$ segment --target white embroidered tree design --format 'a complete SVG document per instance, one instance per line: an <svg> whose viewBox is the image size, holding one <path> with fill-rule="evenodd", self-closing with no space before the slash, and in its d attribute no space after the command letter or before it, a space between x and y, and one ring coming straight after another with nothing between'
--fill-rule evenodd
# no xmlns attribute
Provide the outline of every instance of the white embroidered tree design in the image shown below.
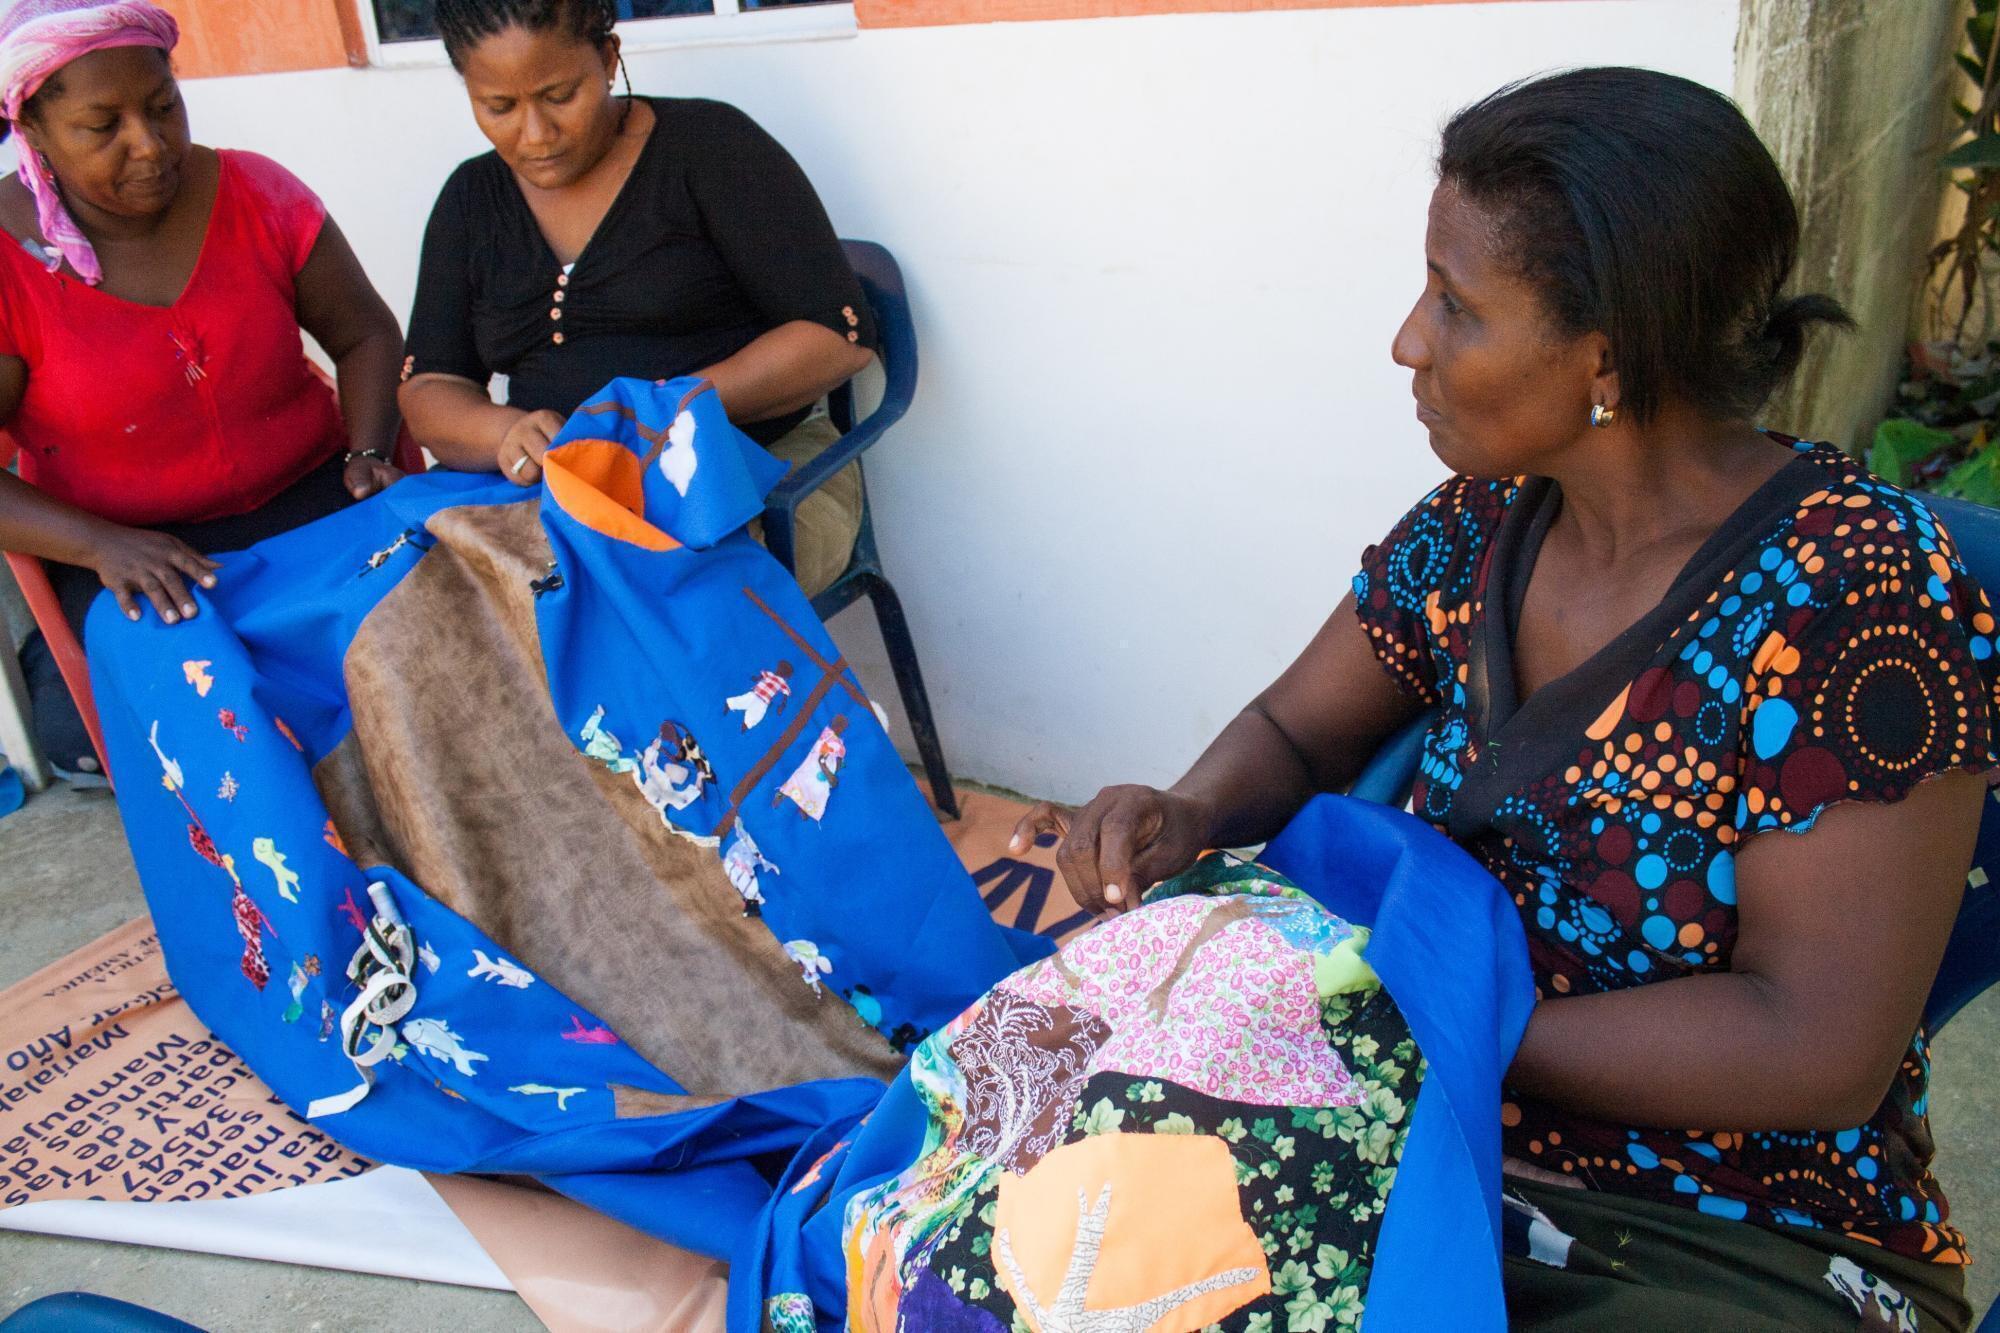
<svg viewBox="0 0 2000 1333"><path fill-rule="evenodd" d="M1053 1304L1045 1306L1031 1288L1014 1255L1009 1230L1003 1227L997 1235L996 1252L1018 1305L1039 1333L1142 1333L1171 1312L1201 1296L1258 1279L1259 1270L1243 1266L1215 1274L1139 1304L1104 1310L1087 1309L1084 1302L1101 1253L1111 1203L1112 1185L1106 1183L1093 1208L1084 1190L1079 1189L1077 1233L1070 1260Z"/></svg>

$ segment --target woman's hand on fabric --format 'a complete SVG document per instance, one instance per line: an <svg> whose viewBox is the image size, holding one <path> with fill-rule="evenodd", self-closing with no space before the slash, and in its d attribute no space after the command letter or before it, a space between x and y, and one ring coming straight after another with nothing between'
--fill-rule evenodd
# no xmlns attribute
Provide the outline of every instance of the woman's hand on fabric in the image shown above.
<svg viewBox="0 0 2000 1333"><path fill-rule="evenodd" d="M357 455L348 460L344 468L343 479L347 490L357 501L367 499L403 478L405 474L393 465L368 455Z"/></svg>
<svg viewBox="0 0 2000 1333"><path fill-rule="evenodd" d="M534 486L542 479L542 458L564 424L564 418L554 411L544 409L523 414L509 427L498 448L496 461L501 474L522 487Z"/></svg>
<svg viewBox="0 0 2000 1333"><path fill-rule="evenodd" d="M164 622L170 625L197 615L198 607L186 586L191 580L205 588L215 587L218 564L172 536L144 529L112 527L96 541L91 565L129 620L141 619L141 601L149 602Z"/></svg>
<svg viewBox="0 0 2000 1333"><path fill-rule="evenodd" d="M1012 852L1024 852L1046 833L1058 836L1057 862L1072 895L1083 909L1099 914L1129 910L1147 888L1188 868L1206 848L1213 814L1203 802L1181 793L1134 785L1107 787L1079 810L1044 802L1031 809L1018 823L1010 845Z"/></svg>

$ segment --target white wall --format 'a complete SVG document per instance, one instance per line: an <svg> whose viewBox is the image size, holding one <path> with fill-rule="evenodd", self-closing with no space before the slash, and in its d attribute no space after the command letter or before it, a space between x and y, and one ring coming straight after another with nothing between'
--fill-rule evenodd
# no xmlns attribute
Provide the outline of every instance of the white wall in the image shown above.
<svg viewBox="0 0 2000 1333"><path fill-rule="evenodd" d="M1435 129L1454 107L1530 71L1582 63L1643 63L1730 87L1737 0L1578 0L1123 19L865 32L844 40L687 49L638 55L633 74L642 91L718 97L741 105L789 146L817 184L842 234L881 240L899 256L912 288L924 365L916 409L870 458L870 479L886 561L909 607L950 757L959 773L1037 794L1080 799L1107 781L1170 782L1240 705L1288 661L1340 596L1358 553L1438 476L1387 343L1421 284L1421 239ZM422 223L450 165L483 147L449 70L347 71L201 82L187 87L199 140L277 156L324 194L393 307L408 310ZM882 699L895 693L863 612L835 625Z"/></svg>

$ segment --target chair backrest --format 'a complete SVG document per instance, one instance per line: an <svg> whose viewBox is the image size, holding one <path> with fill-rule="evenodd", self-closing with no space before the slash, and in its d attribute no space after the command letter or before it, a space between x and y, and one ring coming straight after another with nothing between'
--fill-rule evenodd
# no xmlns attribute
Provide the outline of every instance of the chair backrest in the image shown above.
<svg viewBox="0 0 2000 1333"><path fill-rule="evenodd" d="M2000 803L1988 792L1966 891L1939 973L1926 1004L1925 1019L1933 1033L1973 999L2000 980ZM1926 496L1926 502L1946 527L1969 573L1991 600L2000 599L2000 511L1964 500Z"/></svg>
<svg viewBox="0 0 2000 1333"><path fill-rule="evenodd" d="M878 355L883 365L886 379L882 402L873 415L884 415L884 428L902 416L914 399L918 370L916 335L903 276L894 256L881 244L857 240L842 240L843 251L861 286L877 324ZM844 432L853 428L855 417L851 381L829 394L829 408L836 425Z"/></svg>
<svg viewBox="0 0 2000 1333"><path fill-rule="evenodd" d="M1989 792L1963 902L1923 1016L1933 1034L1969 1002L2000 980L2000 802ZM2000 511L1966 501L1925 496L1924 501L1943 522L1975 582L1993 599L2000 600ZM1352 796L1398 807L1407 803L1416 777L1424 734L1432 719L1428 713L1414 721L1383 745L1348 791Z"/></svg>

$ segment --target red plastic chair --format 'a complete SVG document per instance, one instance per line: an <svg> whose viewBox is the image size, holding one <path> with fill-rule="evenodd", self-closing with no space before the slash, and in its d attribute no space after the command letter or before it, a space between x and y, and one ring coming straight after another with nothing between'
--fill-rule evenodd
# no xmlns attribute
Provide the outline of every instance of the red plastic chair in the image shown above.
<svg viewBox="0 0 2000 1333"><path fill-rule="evenodd" d="M5 559L52 654L97 753L105 778L111 780L84 649L67 622L40 558L18 552L4 552ZM408 474L422 473L429 468L423 452L405 427L399 431L394 453L394 464ZM8 432L0 429L0 470L12 466L19 445ZM315 363L309 363L315 375L331 388L334 381Z"/></svg>
<svg viewBox="0 0 2000 1333"><path fill-rule="evenodd" d="M108 782L109 772L91 685L82 646L68 624L40 558L12 551L4 553L7 565L20 588L37 628L41 631L86 728ZM11 435L0 429L0 469L11 466L19 447Z"/></svg>

